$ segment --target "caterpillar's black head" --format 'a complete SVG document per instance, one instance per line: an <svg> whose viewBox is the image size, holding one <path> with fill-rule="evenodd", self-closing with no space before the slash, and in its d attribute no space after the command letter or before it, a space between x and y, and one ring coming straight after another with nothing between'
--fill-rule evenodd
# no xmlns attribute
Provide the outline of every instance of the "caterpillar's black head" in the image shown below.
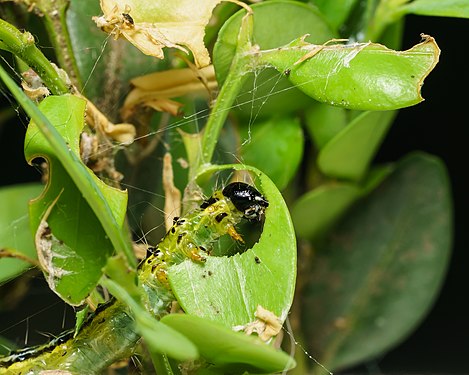
<svg viewBox="0 0 469 375"><path fill-rule="evenodd" d="M222 194L229 199L239 211L243 212L244 218L245 218L251 221L260 221L265 211L269 204L267 200L252 186L241 182L235 182L229 184L223 189Z"/></svg>

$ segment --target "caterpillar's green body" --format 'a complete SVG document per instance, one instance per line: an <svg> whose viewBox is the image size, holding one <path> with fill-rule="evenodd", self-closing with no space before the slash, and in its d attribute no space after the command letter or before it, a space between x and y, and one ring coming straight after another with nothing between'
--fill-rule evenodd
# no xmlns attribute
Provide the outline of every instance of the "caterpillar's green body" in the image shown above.
<svg viewBox="0 0 469 375"><path fill-rule="evenodd" d="M144 291L144 305L157 319L168 313L174 298L167 279L167 270L169 266L179 263L189 258L197 262L204 262L210 251L212 244L223 235L228 234L237 241L243 240L234 228L242 218L250 220L260 220L268 203L258 191L249 185L237 182L228 185L221 191L217 191L196 210L185 217L175 219L173 225L162 240L139 265L138 280ZM23 375L41 374L43 370L60 370L70 374L96 374L118 360L130 356L140 338L135 329L133 319L128 308L121 302L114 300L98 310L84 325L76 337L70 332L62 335L48 344L37 348L22 350L0 359L0 374Z"/></svg>

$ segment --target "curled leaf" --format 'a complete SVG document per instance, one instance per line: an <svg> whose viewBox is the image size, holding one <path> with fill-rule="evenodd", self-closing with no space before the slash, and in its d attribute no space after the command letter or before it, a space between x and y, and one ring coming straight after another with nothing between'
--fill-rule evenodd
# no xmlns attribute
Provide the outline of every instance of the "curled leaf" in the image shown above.
<svg viewBox="0 0 469 375"><path fill-rule="evenodd" d="M208 0L195 2L191 0L183 0L176 2L161 0L154 1L124 0L101 0L100 3L104 16L92 18L102 30L118 38L122 36L144 53L162 59L164 58L163 47L177 48L185 52L189 49L193 53L195 62L198 67L207 66L210 62L209 54L204 44L205 27L208 23L214 8L222 0Z"/></svg>
<svg viewBox="0 0 469 375"><path fill-rule="evenodd" d="M351 109L368 110L388 110L401 108L417 104L423 100L420 92L423 81L438 62L440 51L434 39L426 35L422 35L423 41L406 51L395 51L377 43L333 44L316 45L307 43L301 38L282 48L253 52L257 57L259 63L269 65L284 73L299 89L318 101Z"/></svg>
<svg viewBox="0 0 469 375"><path fill-rule="evenodd" d="M275 185L267 176L255 168L241 164L206 166L200 174L200 180L218 171L231 170L242 172L250 172L260 190L269 202L269 206L266 211L264 224L260 238L251 248L243 253L227 257L210 256L203 265L188 261L169 268L168 275L172 289L178 301L186 313L199 316L221 323L230 328L244 326L256 320L256 315L270 326L273 319L260 318L258 308L259 304L278 318L281 324L286 318L292 302L296 279L296 239L287 206Z"/></svg>
<svg viewBox="0 0 469 375"><path fill-rule="evenodd" d="M210 91L217 87L213 66L210 65L199 70L189 68L179 69L175 69L153 73L135 78L130 82L134 87L127 97L122 109L122 118L129 118L138 106L146 106L162 112L168 112L174 116L177 115L182 104L170 99L185 95Z"/></svg>

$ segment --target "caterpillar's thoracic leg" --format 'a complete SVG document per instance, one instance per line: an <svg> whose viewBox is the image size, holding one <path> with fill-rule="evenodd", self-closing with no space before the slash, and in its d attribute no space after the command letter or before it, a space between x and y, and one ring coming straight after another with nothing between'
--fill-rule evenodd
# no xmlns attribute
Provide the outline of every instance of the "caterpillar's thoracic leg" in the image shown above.
<svg viewBox="0 0 469 375"><path fill-rule="evenodd" d="M244 243L244 241L242 237L236 230L234 226L230 226L227 231L227 232L230 236L230 237L239 242Z"/></svg>
<svg viewBox="0 0 469 375"><path fill-rule="evenodd" d="M202 252L200 248L195 248L190 251L189 256L192 261L199 262L206 262L206 257L201 254L201 252Z"/></svg>

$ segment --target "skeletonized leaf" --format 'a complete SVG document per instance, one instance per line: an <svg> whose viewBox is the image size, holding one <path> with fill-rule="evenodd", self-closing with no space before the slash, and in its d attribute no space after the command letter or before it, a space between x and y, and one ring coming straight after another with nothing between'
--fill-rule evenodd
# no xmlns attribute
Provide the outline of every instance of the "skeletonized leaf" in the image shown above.
<svg viewBox="0 0 469 375"><path fill-rule="evenodd" d="M215 7L222 0L206 0L202 1L182 0L177 1L157 0L100 0L101 8L104 14L103 16L94 18L97 25L117 38L121 36L125 38L144 53L161 59L164 58L163 47L177 48L186 52L188 48L193 54L195 62L198 67L207 66L210 62L209 54L204 44L205 27L208 23Z"/></svg>

